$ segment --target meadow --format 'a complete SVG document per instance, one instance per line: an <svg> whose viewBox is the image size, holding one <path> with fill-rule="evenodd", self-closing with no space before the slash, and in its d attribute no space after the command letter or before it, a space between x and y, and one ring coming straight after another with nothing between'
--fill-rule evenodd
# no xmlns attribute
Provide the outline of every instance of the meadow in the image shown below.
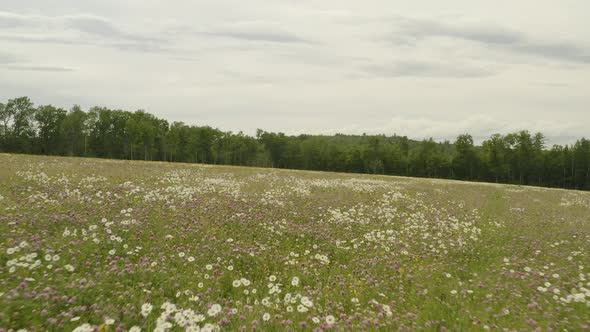
<svg viewBox="0 0 590 332"><path fill-rule="evenodd" d="M590 328L590 192L427 179L175 163L126 161L0 154L0 331L297 331L301 330L376 331L407 330L442 331L576 331Z"/></svg>

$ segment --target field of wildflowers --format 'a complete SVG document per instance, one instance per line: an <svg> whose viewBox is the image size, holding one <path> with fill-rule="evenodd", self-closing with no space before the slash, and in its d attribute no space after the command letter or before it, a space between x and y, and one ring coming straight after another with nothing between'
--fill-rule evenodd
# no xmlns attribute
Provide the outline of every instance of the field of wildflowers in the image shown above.
<svg viewBox="0 0 590 332"><path fill-rule="evenodd" d="M451 331L461 330L576 331L590 328L590 193L537 188L424 179L183 164L8 155L0 153L0 331L261 331L330 330L379 331L402 330Z"/></svg>

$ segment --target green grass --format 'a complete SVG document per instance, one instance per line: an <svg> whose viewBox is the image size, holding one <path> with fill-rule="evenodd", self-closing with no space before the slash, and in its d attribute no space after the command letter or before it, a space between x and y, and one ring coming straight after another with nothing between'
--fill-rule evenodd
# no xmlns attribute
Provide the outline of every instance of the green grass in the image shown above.
<svg viewBox="0 0 590 332"><path fill-rule="evenodd" d="M590 323L590 249L590 194L583 192L423 179L235 167L6 155L0 155L0 282L0 328L35 331L71 331L87 323L90 330L106 331L127 330L134 326L149 332L169 322L171 331L193 329L282 331L319 329L384 331L399 330L453 331L502 330L584 330ZM151 303L154 309L145 317L139 314L144 303ZM158 320L167 302L176 306ZM239 280L247 280L248 286L233 286ZM314 305L303 306L302 297L308 298ZM58 261L46 261L45 256L60 256ZM209 312L213 305L220 305L221 312ZM299 285L291 285L294 277L299 278Z"/></svg>

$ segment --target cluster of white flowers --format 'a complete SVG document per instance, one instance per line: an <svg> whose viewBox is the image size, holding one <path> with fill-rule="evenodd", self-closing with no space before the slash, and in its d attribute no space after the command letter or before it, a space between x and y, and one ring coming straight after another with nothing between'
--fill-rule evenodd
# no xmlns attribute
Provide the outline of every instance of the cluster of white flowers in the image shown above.
<svg viewBox="0 0 590 332"><path fill-rule="evenodd" d="M166 331L174 327L175 325L184 329L187 331L219 331L219 327L216 325L208 323L202 326L199 325L206 320L205 316L196 312L192 309L184 309L178 307L174 304L168 301L162 304L161 309L163 310L156 320L156 328L152 331ZM141 316L146 317L151 313L153 306L149 303L145 303L142 307ZM218 304L214 304L211 308L209 311L209 315L213 317L222 310ZM211 315L211 309L215 311L215 315Z"/></svg>
<svg viewBox="0 0 590 332"><path fill-rule="evenodd" d="M214 317L221 312L222 308L221 305L217 304L212 304L207 313L209 316Z"/></svg>
<svg viewBox="0 0 590 332"><path fill-rule="evenodd" d="M86 323L75 328L72 332L90 332L94 331L94 329L90 324Z"/></svg>
<svg viewBox="0 0 590 332"><path fill-rule="evenodd" d="M177 203L181 205L192 200L196 197L214 193L226 194L237 200L241 195L240 189L242 182L233 179L233 174L229 173L225 174L226 178L220 177L207 177L202 170L198 168L174 170L167 173L160 177L156 181L160 186L155 188L135 190L129 193L129 195L141 194L144 201L149 202L154 202L159 201L167 203L170 208Z"/></svg>
<svg viewBox="0 0 590 332"><path fill-rule="evenodd" d="M469 250L471 244L480 240L481 229L477 224L480 218L479 212L475 209L462 212L462 218L456 217L454 213L446 208L426 203L420 199L397 192L388 192L378 200L368 205L359 204L345 213L341 210L329 209L327 222L343 224L345 229L351 229L350 224L356 222L367 226L376 225L377 227L364 233L362 240L348 245L343 240L339 243L342 248L349 250L358 248L363 244L371 248L376 244L386 252L392 252L392 248L400 248L392 254L410 255L411 250L407 243L419 243L418 248L429 250L432 254L448 254L450 250L462 251ZM398 209L399 204L393 203L403 199L404 209ZM462 203L458 202L456 206L461 209Z"/></svg>
<svg viewBox="0 0 590 332"><path fill-rule="evenodd" d="M329 264L330 262L330 260L327 255L319 254L317 254L313 257L318 260L323 264Z"/></svg>
<svg viewBox="0 0 590 332"><path fill-rule="evenodd" d="M278 207L282 207L286 205L285 204L284 199L287 195L284 191L279 189L278 189L266 191L261 195L260 202L264 205L270 205Z"/></svg>
<svg viewBox="0 0 590 332"><path fill-rule="evenodd" d="M577 206L582 207L590 207L590 197L583 193L567 192L561 199L560 206L565 207Z"/></svg>
<svg viewBox="0 0 590 332"><path fill-rule="evenodd" d="M43 259L45 260L45 269L52 269L54 264L60 260L60 256L49 252L45 253L43 257L39 257L37 251L27 253L23 253L18 257L8 260L6 263L9 273L15 273L17 268L22 268L28 270L35 270L43 265ZM28 249L30 250L28 242L23 241L17 246L7 249L7 254L12 255ZM75 267L69 264L68 264L63 265L66 271L73 272Z"/></svg>
<svg viewBox="0 0 590 332"><path fill-rule="evenodd" d="M587 288L583 286L579 286L577 290L575 288L571 290L570 294L564 297L559 297L559 302L560 301L567 304L572 303L585 303L589 308L590 306L590 289ZM557 299L558 297L557 295L553 295L554 299Z"/></svg>
<svg viewBox="0 0 590 332"><path fill-rule="evenodd" d="M237 288L241 286L247 287L251 285L251 283L248 279L242 278L241 279L237 279L232 282L232 285Z"/></svg>
<svg viewBox="0 0 590 332"><path fill-rule="evenodd" d="M143 317L147 317L151 312L153 308L154 307L150 304L152 303L144 303L141 308L141 313L140 313Z"/></svg>

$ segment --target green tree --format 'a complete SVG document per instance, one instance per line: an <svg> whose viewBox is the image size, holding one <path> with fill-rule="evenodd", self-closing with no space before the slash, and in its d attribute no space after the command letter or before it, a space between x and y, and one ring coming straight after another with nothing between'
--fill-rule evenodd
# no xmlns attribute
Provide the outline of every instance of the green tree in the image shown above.
<svg viewBox="0 0 590 332"><path fill-rule="evenodd" d="M155 143L157 126L156 128L156 120L154 116L142 110L138 110L127 119L125 129L129 139L130 155L131 159L136 159L140 158L146 160L151 159L152 151Z"/></svg>
<svg viewBox="0 0 590 332"><path fill-rule="evenodd" d="M123 110L113 110L103 107L92 107L86 112L76 105L68 112L50 105L35 108L28 97L19 97L0 104L0 147L1 151L129 159L162 160L318 170L466 179L584 189L590 189L590 142L583 137L573 145L545 147L545 137L540 133L532 135L525 130L505 135L494 134L480 146L476 147L470 134L459 135L453 144L448 141L438 143L433 140L414 141L405 136L365 135L307 135L289 136L282 133L268 132L258 129L254 138L243 133L224 132L208 126L189 126L181 122L172 123L141 110L133 113Z"/></svg>
<svg viewBox="0 0 590 332"><path fill-rule="evenodd" d="M79 105L75 105L66 116L62 123L62 131L65 142L65 148L68 156L79 156L83 155L84 149L84 139L86 131L85 123L87 114L83 111Z"/></svg>
<svg viewBox="0 0 590 332"><path fill-rule="evenodd" d="M531 170L532 174L536 180L538 185L542 185L545 169L545 154L544 154L546 138L542 133L537 132L532 139L532 165Z"/></svg>
<svg viewBox="0 0 590 332"><path fill-rule="evenodd" d="M4 107L4 110L2 118L4 124L5 142L9 150L17 152L29 152L32 144L31 140L35 135L34 129L32 125L34 110L33 104L28 97L18 97L20 98L10 99ZM12 124L11 128L7 128L10 122Z"/></svg>
<svg viewBox="0 0 590 332"><path fill-rule="evenodd" d="M578 140L573 147L573 157L575 165L575 174L573 174L574 180L573 178L574 186L578 189L590 189L590 141L584 138Z"/></svg>
<svg viewBox="0 0 590 332"><path fill-rule="evenodd" d="M496 183L502 181L508 177L509 167L506 156L509 148L501 134L493 134L490 139L483 142L482 147L484 151L485 159L488 165L493 178Z"/></svg>
<svg viewBox="0 0 590 332"><path fill-rule="evenodd" d="M34 118L37 124L38 134L38 151L42 154L56 154L60 152L61 139L62 139L60 130L67 115L67 111L55 107L51 105L44 105L37 108L34 114Z"/></svg>
<svg viewBox="0 0 590 332"><path fill-rule="evenodd" d="M456 153L455 157L453 159L453 168L454 172L459 178L464 179L474 179L474 174L477 160L474 148L474 144L472 136L468 134L464 134L458 136L454 144L455 145Z"/></svg>
<svg viewBox="0 0 590 332"><path fill-rule="evenodd" d="M284 149L287 143L287 138L284 133L279 133L259 132L258 136L260 141L265 147L269 152L272 164L272 167L280 168L282 165Z"/></svg>

